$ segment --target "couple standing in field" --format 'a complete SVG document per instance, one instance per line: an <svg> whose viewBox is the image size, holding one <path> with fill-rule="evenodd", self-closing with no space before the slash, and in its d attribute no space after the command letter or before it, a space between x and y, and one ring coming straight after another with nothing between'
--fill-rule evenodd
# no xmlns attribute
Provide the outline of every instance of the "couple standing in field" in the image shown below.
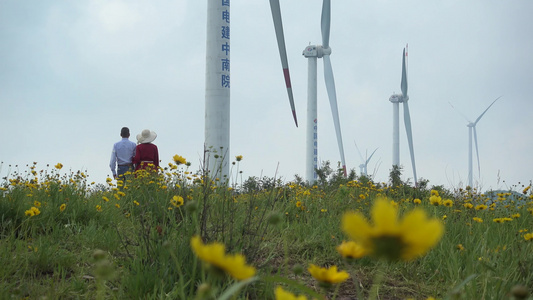
<svg viewBox="0 0 533 300"><path fill-rule="evenodd" d="M130 132L128 127L122 127L120 135L122 138L120 141L114 144L111 155L110 166L113 176L116 179L123 180L124 173L140 170L138 169L157 170L159 166L159 160L158 149L156 145L152 143L158 135L153 131L146 129L136 136L137 140L137 145L133 142L129 140Z"/></svg>

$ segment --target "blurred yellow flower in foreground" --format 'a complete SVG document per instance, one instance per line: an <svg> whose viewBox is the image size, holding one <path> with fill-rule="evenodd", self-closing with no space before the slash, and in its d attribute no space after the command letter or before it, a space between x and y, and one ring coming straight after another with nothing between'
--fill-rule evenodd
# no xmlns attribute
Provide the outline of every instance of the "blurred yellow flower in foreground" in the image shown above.
<svg viewBox="0 0 533 300"><path fill-rule="evenodd" d="M334 265L329 268L322 268L311 263L308 270L311 275L318 281L323 284L335 284L340 283L345 281L349 278L349 274L345 271L337 271L337 266Z"/></svg>
<svg viewBox="0 0 533 300"><path fill-rule="evenodd" d="M390 260L410 260L418 257L424 254L431 248L437 244L443 235L444 227L438 219L428 219L424 210L417 208L406 213L402 220L398 220L398 211L390 202L387 198L378 198L375 202L371 210L372 224L369 224L366 218L360 212L349 212L344 214L342 221L342 229L351 239L358 243L371 255L380 258L387 258Z"/></svg>
<svg viewBox="0 0 533 300"><path fill-rule="evenodd" d="M529 233L524 235L524 239L527 241L533 241L533 233Z"/></svg>
<svg viewBox="0 0 533 300"><path fill-rule="evenodd" d="M282 287L278 286L277 287L275 291L275 299L278 300L307 300L307 297L303 295L297 296L291 293L292 292L285 291Z"/></svg>
<svg viewBox="0 0 533 300"><path fill-rule="evenodd" d="M228 255L225 254L225 247L223 244L219 243L204 244L199 236L195 236L191 238L191 246L194 252L201 260L209 265L214 267L219 270L221 270L228 274L235 279L242 280L250 278L254 276L256 271L255 268L246 264L244 256L240 254Z"/></svg>

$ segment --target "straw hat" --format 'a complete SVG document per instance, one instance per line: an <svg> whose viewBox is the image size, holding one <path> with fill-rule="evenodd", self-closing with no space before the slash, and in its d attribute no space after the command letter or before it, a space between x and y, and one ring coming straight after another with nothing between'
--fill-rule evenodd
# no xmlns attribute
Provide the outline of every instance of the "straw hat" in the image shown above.
<svg viewBox="0 0 533 300"><path fill-rule="evenodd" d="M136 136L138 143L149 143L155 140L157 136L157 134L153 131L148 130L150 129L146 129Z"/></svg>

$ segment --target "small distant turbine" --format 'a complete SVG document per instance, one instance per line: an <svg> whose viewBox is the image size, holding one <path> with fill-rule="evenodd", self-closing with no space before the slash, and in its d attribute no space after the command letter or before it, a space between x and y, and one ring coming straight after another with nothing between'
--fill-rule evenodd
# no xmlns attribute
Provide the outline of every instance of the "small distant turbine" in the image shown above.
<svg viewBox="0 0 533 300"><path fill-rule="evenodd" d="M478 166L478 173L480 177L480 162L479 157L477 137L476 126L479 121L488 110L497 100L501 98L501 97L496 98L475 121L476 122L471 122L465 115L460 112L450 103L450 104L457 112L463 116L468 123L467 125L469 132L469 137L468 160L468 186L473 187L473 157L472 140L472 136L474 136L474 140L476 149L477 162Z"/></svg>
<svg viewBox="0 0 533 300"><path fill-rule="evenodd" d="M377 150L378 148L375 149L370 156L369 158L366 152L366 159L364 159L355 141L354 142L354 143L358 152L362 162L359 166L360 168L360 172L361 176L365 176L368 177L368 173L367 168L369 162L374 154Z"/></svg>

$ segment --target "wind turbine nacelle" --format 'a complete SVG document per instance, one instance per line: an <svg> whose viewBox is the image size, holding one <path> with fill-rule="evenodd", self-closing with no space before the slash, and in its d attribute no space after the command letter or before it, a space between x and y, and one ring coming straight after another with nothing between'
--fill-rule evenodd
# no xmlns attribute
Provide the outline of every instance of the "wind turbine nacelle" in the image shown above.
<svg viewBox="0 0 533 300"><path fill-rule="evenodd" d="M304 50L302 54L306 58L310 57L314 57L321 58L325 55L330 55L331 53L331 47L325 48L321 45L308 45Z"/></svg>
<svg viewBox="0 0 533 300"><path fill-rule="evenodd" d="M395 103L400 103L404 102L404 98L402 94L393 94L389 99L390 102Z"/></svg>

